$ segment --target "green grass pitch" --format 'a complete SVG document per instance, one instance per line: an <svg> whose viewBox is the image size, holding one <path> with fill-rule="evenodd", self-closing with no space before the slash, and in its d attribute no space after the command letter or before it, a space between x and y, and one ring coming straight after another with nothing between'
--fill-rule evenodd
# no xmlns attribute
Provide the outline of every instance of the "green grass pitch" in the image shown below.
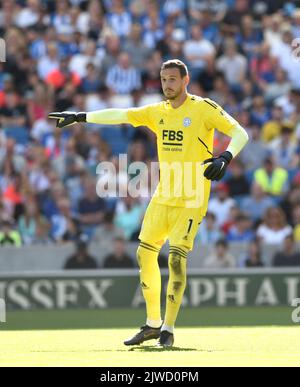
<svg viewBox="0 0 300 387"><path fill-rule="evenodd" d="M0 325L0 366L96 366L100 367L115 366L142 366L146 367L157 366L163 367L174 366L300 366L300 333L299 324L291 324L289 318L290 308L204 308L200 311L193 309L182 310L182 314L175 332L175 347L169 350L161 350L154 347L155 341L150 341L141 346L127 347L122 344L123 340L135 332L139 324L143 322L144 311L123 309L95 311L80 310L68 311L12 312L7 314L7 323ZM256 322L250 318L256 315ZM235 322L237 326L227 326Z"/></svg>

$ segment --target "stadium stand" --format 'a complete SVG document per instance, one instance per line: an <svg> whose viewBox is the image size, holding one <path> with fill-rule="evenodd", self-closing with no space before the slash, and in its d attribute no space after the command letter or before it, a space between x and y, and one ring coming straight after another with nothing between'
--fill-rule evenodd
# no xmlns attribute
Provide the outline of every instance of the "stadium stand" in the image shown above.
<svg viewBox="0 0 300 387"><path fill-rule="evenodd" d="M156 160L155 139L146 128L136 129L129 126L111 127L78 124L62 131L47 119L48 112L66 110L87 111L110 107L138 106L161 99L159 72L161 61L176 57L188 63L191 74L190 92L212 98L237 119L249 133L250 140L237 161L232 163L223 182L212 185L212 197L209 211L213 214L200 227L196 242L207 244L223 238L232 250L236 243L243 246L236 255L236 266L261 266L260 259L249 258L256 246L262 249L275 244L280 251L286 237L292 233L296 243L300 243L300 57L299 53L300 23L300 1L212 0L102 0L2 0L0 7L0 36L5 40L6 62L0 62L0 244L6 248L0 251L2 269L9 258L7 246L14 245L11 249L39 249L47 245L52 255L56 245L63 249L74 244L82 233L86 234L93 245L108 221L112 238L122 235L130 246L136 241L144 211L151 195L131 200L95 197L88 188L97 183L96 165L106 160L117 164L119 153L128 153L128 162L141 161L147 165ZM215 154L224 150L229 140L217 132L215 139ZM134 176L119 169L118 181L119 187ZM38 259L31 260L27 251L28 265L38 265ZM263 264L272 265L272 259L265 259ZM62 267L62 260L56 261L56 267Z"/></svg>

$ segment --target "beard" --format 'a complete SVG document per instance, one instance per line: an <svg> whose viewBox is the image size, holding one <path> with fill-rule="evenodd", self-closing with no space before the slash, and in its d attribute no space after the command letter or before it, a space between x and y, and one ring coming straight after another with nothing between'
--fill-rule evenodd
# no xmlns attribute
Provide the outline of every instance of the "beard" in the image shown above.
<svg viewBox="0 0 300 387"><path fill-rule="evenodd" d="M180 94L181 92L180 90L176 91L172 91L168 90L169 91L164 91L164 93L165 97L169 99L169 100L173 100L177 98Z"/></svg>

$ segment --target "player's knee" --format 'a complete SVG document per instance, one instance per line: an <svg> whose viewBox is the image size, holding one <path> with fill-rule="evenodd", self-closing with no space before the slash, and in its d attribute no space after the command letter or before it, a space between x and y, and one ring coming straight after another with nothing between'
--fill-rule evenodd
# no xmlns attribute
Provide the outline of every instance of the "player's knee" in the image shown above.
<svg viewBox="0 0 300 387"><path fill-rule="evenodd" d="M139 267L142 268L143 264L144 262L145 264L145 260L143 260L143 256L148 262L150 258L150 261L152 261L153 257L156 261L158 256L159 250L159 248L153 244L151 244L141 241L137 249L136 256L137 262ZM152 253L149 257L149 252Z"/></svg>

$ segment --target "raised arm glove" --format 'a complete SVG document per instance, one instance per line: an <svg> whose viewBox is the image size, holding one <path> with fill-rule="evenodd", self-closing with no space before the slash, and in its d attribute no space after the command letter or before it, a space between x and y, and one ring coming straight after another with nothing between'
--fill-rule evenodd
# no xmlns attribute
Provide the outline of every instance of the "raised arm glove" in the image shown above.
<svg viewBox="0 0 300 387"><path fill-rule="evenodd" d="M57 120L57 124L56 122L57 127L62 128L69 125L73 124L77 122L86 122L86 114L85 112L81 112L77 113L75 112L65 111L63 112L52 112L48 114L48 118L55 119Z"/></svg>

